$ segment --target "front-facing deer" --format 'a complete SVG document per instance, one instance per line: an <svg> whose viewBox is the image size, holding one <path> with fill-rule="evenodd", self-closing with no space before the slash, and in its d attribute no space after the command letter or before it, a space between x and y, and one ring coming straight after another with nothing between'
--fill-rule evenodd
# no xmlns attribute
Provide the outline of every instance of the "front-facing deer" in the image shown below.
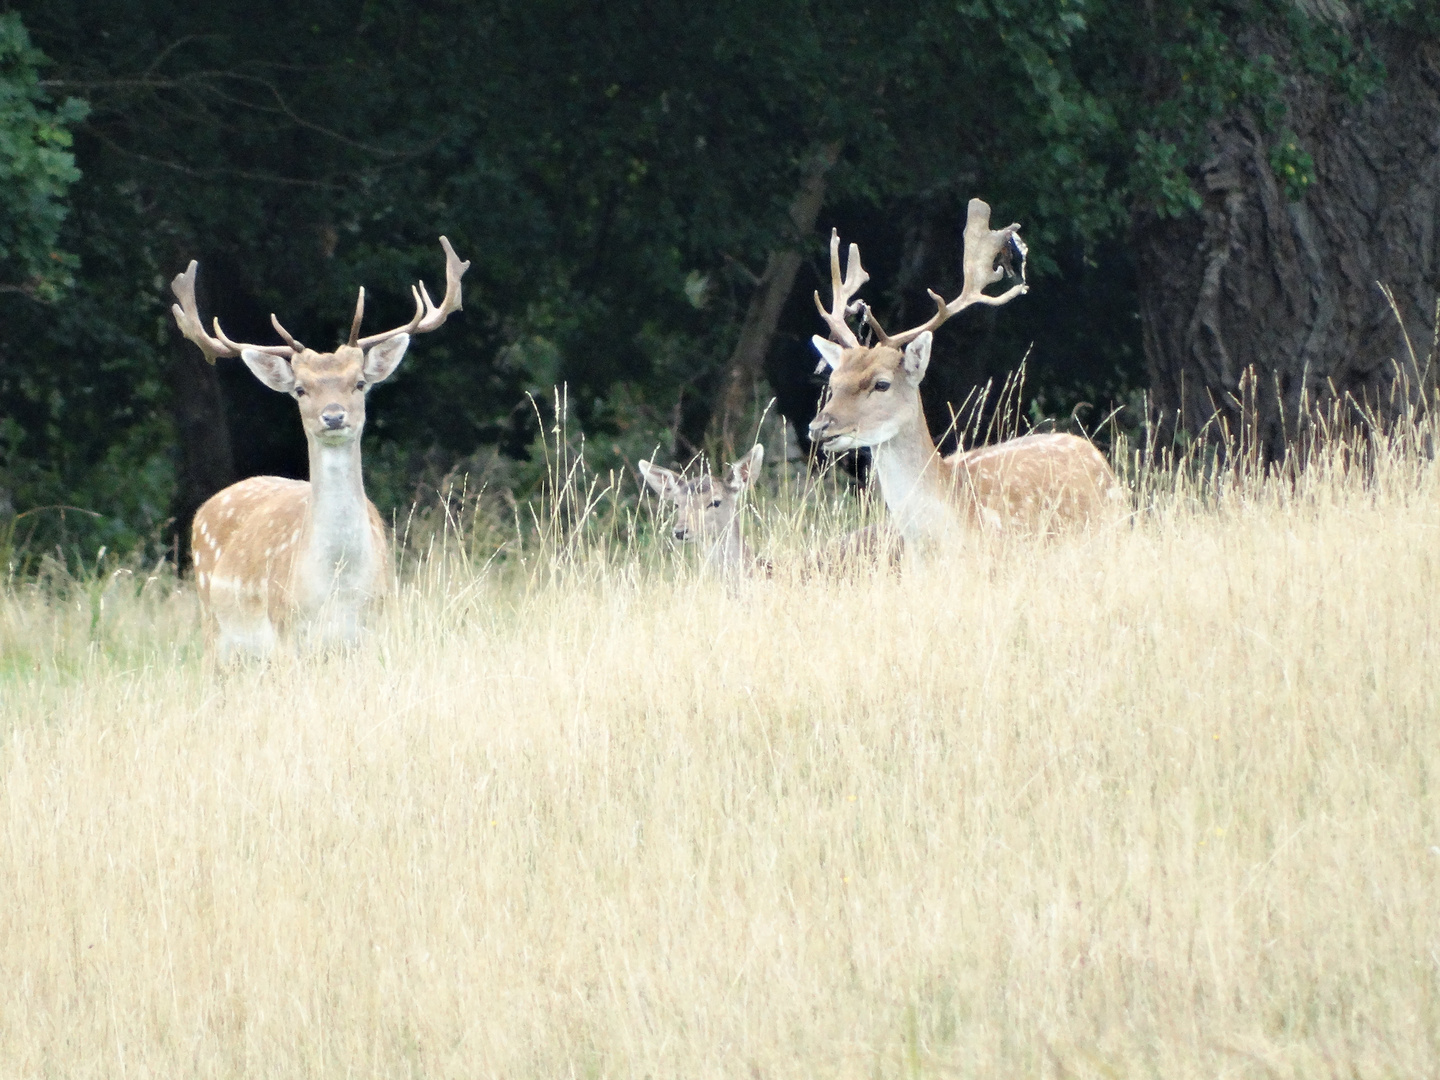
<svg viewBox="0 0 1440 1080"><path fill-rule="evenodd" d="M268 476L252 477L225 488L198 508L192 527L192 547L197 588L208 633L217 633L216 650L222 660L236 654L265 655L287 628L311 645L348 644L357 640L364 606L387 590L392 569L385 523L363 490L361 440L368 390L393 374L414 335L434 330L461 306L461 279L470 264L459 260L445 237L439 238L446 254L446 294L437 307L422 283L413 291L417 310L408 325L360 339L365 290L361 287L348 342L332 352L316 352L293 338L272 314L272 322L286 345L237 344L226 337L216 318L213 338L204 329L195 303L196 262L171 283L179 302L172 309L179 328L213 363L217 357L239 356L267 387L296 398L309 449L310 482Z"/></svg>
<svg viewBox="0 0 1440 1080"><path fill-rule="evenodd" d="M817 293L814 299L834 339L811 338L829 371L828 400L809 427L811 439L831 454L861 447L871 448L873 470L890 515L910 550L960 535L968 527L1044 532L1115 515L1124 496L1105 458L1088 440L1065 434L1030 435L941 458L924 418L919 391L930 357L934 329L971 304L1002 305L1024 293L1024 247L1015 224L997 231L989 228L990 207L978 198L970 200L965 234L964 284L960 295L948 303L931 290L937 311L925 324L889 336L863 303L847 306L868 277L861 264L857 245L850 246L844 280L840 275L838 235L831 239L832 309L825 309ZM862 309L879 342L866 348L847 324L846 315ZM982 290L999 280L1013 256L1020 256L1019 282L1000 295L989 295Z"/></svg>
<svg viewBox="0 0 1440 1080"><path fill-rule="evenodd" d="M744 457L728 466L727 475L723 480L704 472L695 479L688 479L681 474L643 460L638 463L641 476L657 495L675 506L674 536L678 541L702 545L707 565L728 575L746 573L763 566L743 539L741 525L742 498L758 473L763 460L763 446L758 443Z"/></svg>

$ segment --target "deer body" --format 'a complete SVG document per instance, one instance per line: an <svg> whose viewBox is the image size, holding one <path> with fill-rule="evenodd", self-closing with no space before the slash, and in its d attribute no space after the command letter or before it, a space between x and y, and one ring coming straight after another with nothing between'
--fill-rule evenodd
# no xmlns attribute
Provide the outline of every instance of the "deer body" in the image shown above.
<svg viewBox="0 0 1440 1080"><path fill-rule="evenodd" d="M889 336L861 302L849 307L849 300L868 279L855 244L851 246L844 280L839 271L839 237L831 235L832 311L815 299L835 341L815 336L812 341L829 373L829 398L810 426L810 437L829 453L871 447L873 470L889 512L908 550L918 550L976 527L1001 531L1048 532L1115 515L1124 496L1104 456L1087 440L1064 434L1038 434L941 457L926 424L918 391L929 363L934 329L970 304L1000 305L1027 291L1023 279L1024 245L1019 241L1017 224L998 231L989 229L989 207L978 199L971 201L965 236L965 284L959 296L948 304L932 292L938 310L924 325ZM1016 252L1021 257L1020 282L1002 295L988 295L982 290L1002 276L997 259L1006 264ZM881 340L865 347L846 323L846 315L860 309Z"/></svg>
<svg viewBox="0 0 1440 1080"><path fill-rule="evenodd" d="M358 438L351 447L311 446L309 482L265 476L246 479L216 494L198 510L191 531L197 589L222 660L238 653L263 654L271 650L281 634L292 629L300 640L319 645L352 644L358 639L364 607L389 590L391 562L387 533L380 514L363 492Z"/></svg>
<svg viewBox="0 0 1440 1080"><path fill-rule="evenodd" d="M895 527L910 545L922 545L975 528L1002 532L1045 533L1112 515L1120 494L1113 475L1102 454L1089 441L1066 434L1038 434L940 457L918 407L913 422L890 439L872 446L872 469Z"/></svg>
<svg viewBox="0 0 1440 1080"><path fill-rule="evenodd" d="M393 373L408 349L412 334L434 329L461 306L460 279L466 268L442 236L447 258L447 289L444 301L436 307L422 285L415 290L416 314L408 325L363 339L357 337L365 303L361 288L348 343L329 353L315 352L294 339L271 317L287 346L238 345L224 336L216 319L214 338L201 326L194 298L195 263L171 285L180 301L172 310L183 333L200 347L208 360L237 354L266 386L296 399L309 450L310 482L265 476L246 479L219 492L199 507L191 530L197 590L206 628L222 661L238 654L265 655L288 630L304 645L353 645L359 638L365 607L389 589L391 568L389 542L384 522L364 492L361 447L368 391Z"/></svg>

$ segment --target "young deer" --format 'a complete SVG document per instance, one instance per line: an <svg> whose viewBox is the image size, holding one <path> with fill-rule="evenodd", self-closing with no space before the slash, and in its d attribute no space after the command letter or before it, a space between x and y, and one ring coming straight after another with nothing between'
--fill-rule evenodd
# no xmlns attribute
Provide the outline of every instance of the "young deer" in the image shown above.
<svg viewBox="0 0 1440 1080"><path fill-rule="evenodd" d="M679 541L704 544L707 564L727 574L746 573L762 565L741 536L741 518L742 496L756 476L763 461L763 446L758 443L744 457L728 466L728 477L722 482L706 472L696 479L688 480L678 473L643 460L638 463L641 476L658 496L676 504L674 535Z"/></svg>
<svg viewBox="0 0 1440 1080"><path fill-rule="evenodd" d="M310 482L266 476L248 478L221 491L198 508L191 531L196 581L208 638L218 629L217 652L222 661L237 653L264 655L272 649L280 632L290 628L317 645L355 643L364 606L388 589L391 564L386 526L364 493L360 444L368 390L393 374L414 335L437 329L461 304L461 279L467 268L443 235L447 287L443 302L435 306L422 282L413 288L417 311L407 325L365 338L358 337L364 310L364 288L360 289L348 342L333 352L319 353L294 340L272 313L272 323L286 345L236 344L226 336L215 318L213 338L202 325L195 302L196 261L171 283L179 302L171 307L180 331L200 348L208 361L239 355L265 386L296 398L309 449Z"/></svg>
<svg viewBox="0 0 1440 1080"><path fill-rule="evenodd" d="M999 231L989 229L990 207L977 198L969 202L964 251L964 284L959 296L948 304L932 290L937 311L924 325L889 336L862 302L846 307L867 278L856 244L850 245L844 280L840 275L838 234L831 233L832 310L825 310L817 291L815 301L834 341L814 336L812 342L829 370L829 399L809 427L810 437L829 453L870 446L873 470L888 510L908 550L958 535L968 526L1042 532L1116 514L1123 495L1104 456L1088 440L1065 434L1031 435L941 458L924 419L919 391L930 358L933 330L971 304L1002 305L1027 291L1024 275L1025 248L1015 223ZM989 295L982 291L1008 271L1012 253L1020 256L1019 282L1000 295ZM846 315L862 310L879 343L864 347L846 322Z"/></svg>

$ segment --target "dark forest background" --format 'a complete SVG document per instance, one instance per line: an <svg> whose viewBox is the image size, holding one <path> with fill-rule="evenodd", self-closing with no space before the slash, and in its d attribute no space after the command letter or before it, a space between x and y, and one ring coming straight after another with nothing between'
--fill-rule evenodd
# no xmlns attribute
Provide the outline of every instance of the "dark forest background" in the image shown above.
<svg viewBox="0 0 1440 1080"><path fill-rule="evenodd" d="M965 202L985 197L998 223L1021 221L1031 249L1031 294L1001 310L971 311L942 330L924 390L937 429L974 388L1027 360L1027 416L1094 424L1116 405L1183 441L1237 420L1245 370L1254 369L1254 424L1264 453L1281 455L1313 404L1336 393L1401 409L1384 395L1399 369L1413 400L1431 375L1409 364L1404 330L1426 356L1440 287L1440 7L1431 0L887 0L859 3L717 0L708 4L518 2L35 0L0 7L0 534L77 550L166 547L207 495L250 473L304 474L304 441L292 406L232 361L209 367L172 324L168 281L193 258L200 260L200 306L238 340L272 341L271 310L303 341L341 341L359 283L367 286L370 327L406 322L414 279L441 279L440 233L470 261L463 314L420 342L371 404L365 459L372 496L388 511L458 464L512 462L508 478L522 488L560 383L597 466L725 450L747 439L754 401L769 394L802 434L819 394L809 335L822 329L809 295L828 280L828 231L859 243L873 280L864 293L888 327L926 316L926 286L956 292ZM1403 327L1376 282L1392 288Z"/></svg>

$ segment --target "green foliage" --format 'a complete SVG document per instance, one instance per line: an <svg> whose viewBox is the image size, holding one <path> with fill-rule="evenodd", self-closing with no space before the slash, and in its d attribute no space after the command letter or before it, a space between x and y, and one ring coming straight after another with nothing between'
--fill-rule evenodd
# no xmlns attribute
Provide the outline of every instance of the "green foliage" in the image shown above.
<svg viewBox="0 0 1440 1080"><path fill-rule="evenodd" d="M1272 170L1281 183L1288 199L1293 203L1302 199L1306 190L1315 180L1313 157L1300 147L1293 133L1284 132L1270 152L1270 162Z"/></svg>
<svg viewBox="0 0 1440 1080"><path fill-rule="evenodd" d="M16 529L16 541L30 554L60 550L67 560L105 546L125 552L158 544L174 486L173 432L164 343L169 340L160 291L163 286L153 236L147 234L135 196L82 181L72 189L71 211L61 231L62 244L83 254L83 269L70 290L55 304L40 304L18 293L0 296L0 481L0 504L8 500L19 513L38 507L70 506L86 513L46 511L29 516Z"/></svg>
<svg viewBox="0 0 1440 1080"><path fill-rule="evenodd" d="M70 97L54 108L39 83L39 69L47 62L43 54L33 47L17 12L0 13L0 288L25 290L40 299L52 300L70 283L76 260L57 249L57 237L66 213L66 191L80 176L71 151L71 126L83 120L88 108L83 101Z"/></svg>
<svg viewBox="0 0 1440 1080"><path fill-rule="evenodd" d="M0 15L0 278L47 297L74 275L63 304L43 306L11 291L0 306L0 504L81 504L101 517L43 525L35 544L136 546L159 534L177 473L174 364L200 361L169 322L166 282L192 258L201 260L201 306L237 337L269 341L272 310L302 339L326 347L344 333L357 284L367 285L371 329L408 317L408 282L437 275L441 232L471 261L464 314L418 346L373 402L366 450L392 502L487 447L523 461L555 420L551 386L568 385L568 422L617 467L703 423L767 255L793 245L808 256L792 306L794 353L815 326L808 302L830 224L871 227L865 246L876 304L914 303L935 268L954 273L955 226L972 194L990 199L1001 219L1024 221L1038 291L1071 296L1063 327L1047 327L1058 308L1008 308L998 350L1007 369L1046 334L1067 360L1032 366L1037 393L1056 405L1125 395L1141 377L1128 232L1135 214L1189 215L1202 205L1195 181L1216 124L1253 122L1288 197L1302 199L1315 183L1313 160L1284 104L1287 85L1302 78L1355 100L1385 79L1371 35L1390 26L1437 32L1434 6L1413 0L1356 0L1343 24L1318 0L885 0L867 5L730 0L706 6L511 0L488 3L327 0L303 5L184 5L175 0L32 0L17 6L52 63L46 85L18 14ZM291 406L224 361L219 372L241 469L304 466ZM840 145L817 236L796 236L788 211L817 148ZM925 252L924 279L900 274ZM1070 358L1089 354L1094 362L1078 375Z"/></svg>
<svg viewBox="0 0 1440 1080"><path fill-rule="evenodd" d="M1159 0L1142 6L1125 0L1057 0L1058 9L1084 11L1086 34L1052 39L1068 56L1074 80L1061 82L1056 92L1079 108L1098 94L1113 112L1116 143L1098 152L1114 164L1109 179L1128 208L1147 209L1167 217L1196 211L1202 203L1192 177L1208 154L1212 127L1245 117L1276 140L1271 159L1277 178L1293 200L1314 182L1313 159L1287 127L1287 81L1307 76L1355 101L1378 89L1386 75L1370 35L1390 27L1436 28L1432 7L1402 0L1369 0L1349 5L1352 17L1344 18L1327 3L1302 4L1291 0Z"/></svg>
<svg viewBox="0 0 1440 1080"><path fill-rule="evenodd" d="M1199 210L1203 203L1188 174L1189 159L1181 147L1172 142L1158 138L1149 132L1137 132L1132 179L1137 193L1145 193L1157 213L1166 217L1179 217L1186 213Z"/></svg>

